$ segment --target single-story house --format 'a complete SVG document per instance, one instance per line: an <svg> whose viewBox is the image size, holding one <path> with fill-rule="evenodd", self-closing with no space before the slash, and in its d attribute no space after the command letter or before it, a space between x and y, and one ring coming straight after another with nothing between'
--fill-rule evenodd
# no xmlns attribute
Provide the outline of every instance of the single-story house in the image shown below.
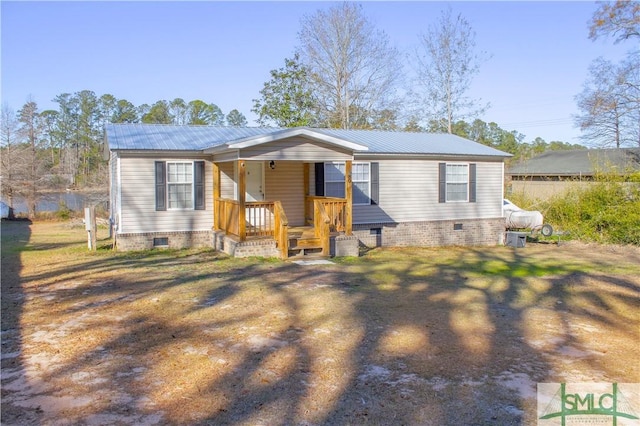
<svg viewBox="0 0 640 426"><path fill-rule="evenodd" d="M117 248L122 250L166 247L209 246L236 256L274 256L281 257L315 251L334 256L357 255L360 246L412 246L495 245L504 243L505 220L503 216L504 161L509 154L454 135L398 132L305 128L255 128L137 124L108 124L105 133L105 152L110 161L110 214Z"/></svg>
<svg viewBox="0 0 640 426"><path fill-rule="evenodd" d="M569 189L585 187L595 180L597 176L602 174L622 176L640 172L640 148L610 148L608 149L592 149L557 151L548 151L532 158L513 165L507 169L508 187L508 193L522 193L534 199L545 199L563 193Z"/></svg>

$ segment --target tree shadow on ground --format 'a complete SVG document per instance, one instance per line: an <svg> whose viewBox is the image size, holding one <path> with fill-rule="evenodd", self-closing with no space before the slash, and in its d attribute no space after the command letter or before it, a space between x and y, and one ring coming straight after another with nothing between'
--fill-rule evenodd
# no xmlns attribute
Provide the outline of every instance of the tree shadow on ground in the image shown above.
<svg viewBox="0 0 640 426"><path fill-rule="evenodd" d="M25 411L23 408L8 402L5 395L13 389L9 384L28 383L27 373L25 367L23 355L23 339L20 322L24 308L26 296L21 285L20 277L23 266L21 258L21 252L27 245L31 238L31 221L22 220L18 221L1 221L2 251L0 268L2 318L1 323L1 356L2 406L1 410L3 423L8 424L39 424L42 418L42 411L36 410Z"/></svg>

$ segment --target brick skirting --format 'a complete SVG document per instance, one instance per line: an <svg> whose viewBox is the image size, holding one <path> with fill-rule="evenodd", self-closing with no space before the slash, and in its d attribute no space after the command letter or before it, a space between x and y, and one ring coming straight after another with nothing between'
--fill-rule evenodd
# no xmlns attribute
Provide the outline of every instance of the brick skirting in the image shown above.
<svg viewBox="0 0 640 426"><path fill-rule="evenodd" d="M183 231L181 232L164 232L142 233L129 233L116 235L116 246L117 250L125 251L132 250L143 250L157 248L167 248L176 249L189 248L212 247L213 235L213 231ZM162 238L166 238L167 245L154 245L154 239L157 243Z"/></svg>
<svg viewBox="0 0 640 426"><path fill-rule="evenodd" d="M277 248L275 240L268 238L255 239L244 241L239 241L238 238L231 235L227 235L222 231L217 231L213 233L213 246L215 250L224 252L234 257L250 257L254 256L261 257L280 257L280 253Z"/></svg>
<svg viewBox="0 0 640 426"><path fill-rule="evenodd" d="M504 217L489 219L472 219L393 223L353 224L353 234L357 236L361 244L368 247L395 246L420 246L425 247L448 246L490 246L504 244L505 224Z"/></svg>
<svg viewBox="0 0 640 426"><path fill-rule="evenodd" d="M419 246L427 247L442 246L491 246L504 244L505 228L504 218L431 221L398 223L353 224L353 237L341 236L332 241L331 254L337 256L357 256L357 244L353 241L356 237L360 245L368 247ZM165 247L175 249L194 247L209 247L236 257L260 256L265 257L280 257L274 239L260 239L241 242L232 236L225 235L223 231L194 231L192 232L169 232L126 234L117 234L116 246L118 250L141 250ZM158 243L162 238L166 238L166 245L154 245L154 240Z"/></svg>

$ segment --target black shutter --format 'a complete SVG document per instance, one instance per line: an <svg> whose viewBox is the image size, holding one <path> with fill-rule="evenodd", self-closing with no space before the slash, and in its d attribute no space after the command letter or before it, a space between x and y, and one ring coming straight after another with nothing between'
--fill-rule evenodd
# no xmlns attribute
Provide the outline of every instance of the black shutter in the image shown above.
<svg viewBox="0 0 640 426"><path fill-rule="evenodd" d="M469 202L475 203L476 201L476 165L475 163L471 163L470 165L469 163Z"/></svg>
<svg viewBox="0 0 640 426"><path fill-rule="evenodd" d="M195 210L205 210L205 193L204 189L205 161L195 161L194 166L195 204Z"/></svg>
<svg viewBox="0 0 640 426"><path fill-rule="evenodd" d="M156 204L155 209L158 211L163 211L167 209L166 200L166 163L163 161L155 161L155 198Z"/></svg>
<svg viewBox="0 0 640 426"><path fill-rule="evenodd" d="M315 196L324 196L324 163L315 163Z"/></svg>
<svg viewBox="0 0 640 426"><path fill-rule="evenodd" d="M374 162L370 164L370 168L371 190L371 205L379 205L379 163Z"/></svg>
<svg viewBox="0 0 640 426"><path fill-rule="evenodd" d="M439 163L439 203L442 203L446 202L446 163Z"/></svg>

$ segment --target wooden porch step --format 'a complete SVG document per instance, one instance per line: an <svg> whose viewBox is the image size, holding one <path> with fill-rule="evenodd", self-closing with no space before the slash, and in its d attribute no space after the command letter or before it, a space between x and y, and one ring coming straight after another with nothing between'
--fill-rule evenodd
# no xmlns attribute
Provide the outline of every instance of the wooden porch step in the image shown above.
<svg viewBox="0 0 640 426"><path fill-rule="evenodd" d="M290 250L313 249L322 248L321 242L319 238L299 238L294 240L294 244L290 244Z"/></svg>
<svg viewBox="0 0 640 426"><path fill-rule="evenodd" d="M289 242L289 257L303 257L307 258L312 257L326 257L321 255L322 249L321 239L315 236L315 231L313 227L305 226L301 227L289 228L288 234Z"/></svg>

